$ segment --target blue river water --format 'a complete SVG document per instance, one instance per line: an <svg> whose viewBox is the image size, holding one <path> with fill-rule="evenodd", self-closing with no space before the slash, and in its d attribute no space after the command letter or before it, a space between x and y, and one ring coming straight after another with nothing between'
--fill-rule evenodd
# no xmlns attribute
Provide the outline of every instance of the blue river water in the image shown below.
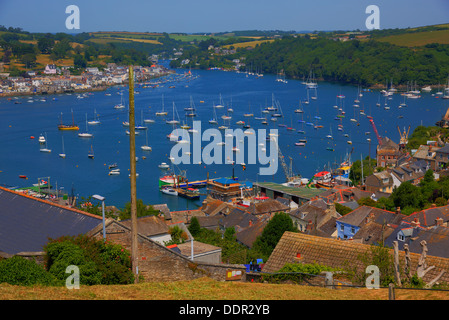
<svg viewBox="0 0 449 320"><path fill-rule="evenodd" d="M156 87L136 85L135 106L136 125L142 124L148 127L148 143L153 151L144 151L139 148L146 143L145 129L136 136L137 158L137 197L149 204L167 203L171 210L193 209L200 205L202 199L194 201L163 194L158 189L158 178L165 173L157 167L162 162L170 163L169 157L171 148L175 145L166 138L173 128L164 122L173 118L173 102L182 123L185 119L191 126L193 118L186 118L184 109L194 102L197 116L193 120L201 120L202 130L217 126L208 123L213 116L214 105L223 103L226 108L216 109L219 125L223 124L221 117L230 105L233 110L230 128L239 128L236 122L240 120L247 122L255 129L279 129L279 145L288 166L292 157L293 161L293 172L310 179L316 172L340 164L350 152L353 161L369 155L374 157L377 144L377 139L367 116L372 116L380 135L399 141L398 125L401 131L411 125L410 134L417 125L434 125L448 109L449 102L430 93L421 93L421 99L406 99L398 93L387 99L378 91L362 91L363 96L359 97L358 87L331 83L319 82L316 92L309 90L309 97L316 95L316 100L309 99L309 104L299 104L307 99L307 88L301 81L290 80L286 83L276 81L276 76L268 75L259 78L253 75L215 70L194 70L196 79L162 84ZM98 193L106 198L106 205L114 205L121 208L130 200L129 157L129 137L122 123L128 120L127 109L118 110L113 107L120 102L122 91L125 104L128 104L128 87L116 86L103 91L84 94L81 100L77 94L68 95L64 94L42 96L25 97L17 99L0 98L0 185L26 187L37 182L39 177L50 177L51 184L83 198ZM232 176L233 166L229 164L180 164L175 170L185 170L189 181L213 178ZM241 165L234 165L234 172L240 181L264 181L285 182L285 174L280 164L276 174L267 176L259 175L259 164L247 164L245 171ZM261 111L266 107L271 106L273 97L281 107L284 117L275 122L267 118L268 125L264 125L254 118L266 116ZM80 138L77 133L86 131L86 116L92 121L95 111L102 124L87 126L94 138ZM63 123L72 123L72 110L75 122L80 126L80 131L60 131L57 127L62 116ZM50 153L40 152L38 138L40 134L46 135ZM117 163L121 171L121 175L108 175L110 163ZM162 102L168 114L165 118L154 114L162 109ZM294 146L302 137L307 139L306 146ZM339 108L345 111L345 118L338 118ZM64 143L65 159L58 157ZM92 147L95 155L93 160L87 156ZM352 106L356 98L360 98L359 107ZM155 123L144 123L141 119L154 119ZM278 125L283 122L294 131ZM253 113L255 117L245 117L244 113ZM304 113L294 113L297 108L302 108ZM29 179L21 179L18 175L25 175ZM333 136L332 140L326 137L329 133ZM399 107L405 101L407 107ZM351 117L359 122L358 127ZM178 74L187 70L176 70ZM203 141L202 148L209 143Z"/></svg>

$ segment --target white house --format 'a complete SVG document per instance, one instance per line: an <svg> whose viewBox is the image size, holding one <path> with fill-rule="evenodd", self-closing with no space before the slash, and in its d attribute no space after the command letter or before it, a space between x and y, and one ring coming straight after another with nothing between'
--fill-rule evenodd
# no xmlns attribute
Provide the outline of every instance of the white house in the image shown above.
<svg viewBox="0 0 449 320"><path fill-rule="evenodd" d="M45 74L56 74L56 66L53 64L47 64L44 71Z"/></svg>

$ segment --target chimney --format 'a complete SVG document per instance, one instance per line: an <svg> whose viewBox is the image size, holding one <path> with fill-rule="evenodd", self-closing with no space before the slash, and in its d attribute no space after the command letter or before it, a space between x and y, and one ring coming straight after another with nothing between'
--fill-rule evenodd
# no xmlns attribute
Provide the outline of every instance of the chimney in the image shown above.
<svg viewBox="0 0 449 320"><path fill-rule="evenodd" d="M421 224L420 223L418 218L414 218L412 222L411 223L412 227L417 227Z"/></svg>
<svg viewBox="0 0 449 320"><path fill-rule="evenodd" d="M443 220L440 216L439 218L436 218L435 221L435 225L438 226L443 226Z"/></svg>
<svg viewBox="0 0 449 320"><path fill-rule="evenodd" d="M396 209L396 214L401 214L401 209L402 208L398 207Z"/></svg>
<svg viewBox="0 0 449 320"><path fill-rule="evenodd" d="M437 207L435 203L432 203L431 206L433 208Z"/></svg>

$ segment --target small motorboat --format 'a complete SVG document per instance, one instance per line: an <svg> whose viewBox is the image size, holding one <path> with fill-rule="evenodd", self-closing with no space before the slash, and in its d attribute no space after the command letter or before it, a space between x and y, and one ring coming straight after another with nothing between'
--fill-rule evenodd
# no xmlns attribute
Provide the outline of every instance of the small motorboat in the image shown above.
<svg viewBox="0 0 449 320"><path fill-rule="evenodd" d="M178 194L178 193L175 189L166 187L167 188L162 188L161 191L163 193L169 195L177 196Z"/></svg>
<svg viewBox="0 0 449 320"><path fill-rule="evenodd" d="M163 162L164 163L161 163L158 167L161 169L169 169L169 165L167 163Z"/></svg>

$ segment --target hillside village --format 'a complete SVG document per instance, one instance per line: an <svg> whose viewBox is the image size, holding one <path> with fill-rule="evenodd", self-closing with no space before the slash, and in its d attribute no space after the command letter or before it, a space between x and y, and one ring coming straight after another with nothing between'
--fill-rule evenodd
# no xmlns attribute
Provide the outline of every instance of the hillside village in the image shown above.
<svg viewBox="0 0 449 320"><path fill-rule="evenodd" d="M0 64L0 96L34 95L39 94L70 93L76 93L89 91L104 90L110 86L119 85L128 83L128 66L121 66L114 63L108 63L104 70L101 70L97 67L86 67L81 75L70 75L70 66L57 66L53 64L48 64L42 72L30 71L26 71L26 76L14 77L7 72L2 72ZM144 82L173 73L174 72L160 65L153 64L148 67L138 66L134 66L135 82Z"/></svg>
<svg viewBox="0 0 449 320"><path fill-rule="evenodd" d="M449 228L449 203L432 204L428 207L406 215L400 207L390 210L358 203L367 199L376 202L381 198L387 198L403 183L420 184L428 170L437 180L448 175L446 165L449 161L449 145L430 141L411 153L388 138L383 138L383 142L377 149L378 172L368 176L361 185L353 186L335 184L328 188L295 187L284 184L261 182L255 183L252 189L243 191L239 182L229 179L211 182L210 188L214 190L197 210L170 211L166 204L151 204L158 214L138 218L139 250L139 270L145 281L193 279L205 275L221 281L254 279L254 272L276 272L286 263L317 263L340 268L350 256L356 262L356 255L367 250L372 245L391 248L397 243L402 256L406 248L414 267L418 266L419 258L425 244L428 261L437 267L423 278L429 282L440 272L449 270ZM0 233L1 257L8 258L17 255L42 261L42 249L48 239L66 235L84 234L98 238L105 236L108 240L130 249L131 221L108 217L105 223L106 236L102 234L102 217L82 211L67 200L63 203L55 199L40 199L25 193L0 187L1 220ZM236 242L250 249L273 217L279 213L287 213L297 230L293 232L285 232L267 261L255 261L256 269L244 259L222 259L222 248L195 240L188 230L194 216L202 228L224 233L229 228L234 228ZM171 229L175 226L179 227L184 234L182 243L173 243ZM445 283L449 282L449 275L445 272L438 281ZM192 262L201 269L203 273L192 272ZM343 214L336 210L342 206L348 209ZM232 278L228 276L229 270L240 276ZM118 210L113 207L106 207L111 214Z"/></svg>

